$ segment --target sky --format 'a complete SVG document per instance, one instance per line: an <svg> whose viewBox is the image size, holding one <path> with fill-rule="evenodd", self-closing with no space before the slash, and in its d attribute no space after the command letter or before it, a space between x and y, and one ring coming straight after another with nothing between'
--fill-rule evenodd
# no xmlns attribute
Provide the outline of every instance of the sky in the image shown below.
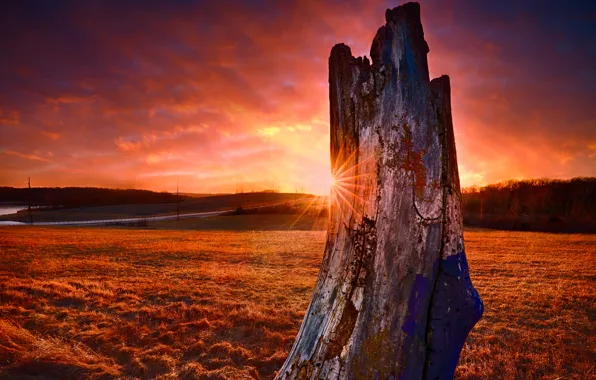
<svg viewBox="0 0 596 380"><path fill-rule="evenodd" d="M329 136L328 57L334 43L347 43L355 55L368 55L372 39L384 20L385 9L400 5L400 1L182 1L133 0L45 1L10 0L0 6L0 186L26 187L29 175L33 186L93 186L174 191L178 180L182 192L212 193L272 189L325 194L330 179ZM421 0L422 21L430 52L428 56L431 78L446 74L451 77L453 116L462 186L481 185L509 179L596 176L596 1L477 1Z"/></svg>

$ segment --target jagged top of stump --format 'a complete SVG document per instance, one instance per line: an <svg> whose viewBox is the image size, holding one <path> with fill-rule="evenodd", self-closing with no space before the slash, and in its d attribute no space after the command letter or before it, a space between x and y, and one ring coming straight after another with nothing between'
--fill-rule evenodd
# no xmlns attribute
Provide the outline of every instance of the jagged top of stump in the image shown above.
<svg viewBox="0 0 596 380"><path fill-rule="evenodd" d="M415 66L419 67L424 74L424 79L429 83L428 66L426 55L431 52L425 39L421 19L420 4L416 2L409 2L392 9L387 9L385 13L386 24L379 28L372 42L370 50L370 60L367 56L361 57L353 57L350 47L342 43L337 44L332 48L330 56L330 61L342 61L356 64L365 70L369 70L371 66L385 64L394 65L389 54L392 48L388 47L397 36L393 35L394 31L399 28L404 31L406 41L403 51L411 53ZM443 77L441 81L448 80Z"/></svg>

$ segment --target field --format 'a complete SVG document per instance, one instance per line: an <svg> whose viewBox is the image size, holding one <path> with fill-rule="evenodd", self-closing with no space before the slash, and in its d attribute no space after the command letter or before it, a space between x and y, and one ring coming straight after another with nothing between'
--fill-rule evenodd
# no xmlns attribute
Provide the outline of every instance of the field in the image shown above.
<svg viewBox="0 0 596 380"><path fill-rule="evenodd" d="M298 208L302 208L316 197L308 194L289 193L255 192L257 193L248 193L209 195L197 197L188 197L181 201L179 205L175 202L167 203L137 204L127 204L59 209L33 209L32 216L34 222L50 222L112 219L134 217L146 217L164 215L176 215L178 205L180 214L226 210L234 210L239 207L248 208L268 204L278 205L283 204L290 205L297 204ZM0 215L0 221L16 221L29 223L28 210L22 210L16 214ZM324 202L319 196L316 200L317 205Z"/></svg>
<svg viewBox="0 0 596 380"><path fill-rule="evenodd" d="M45 379L110 378L196 378L213 379L272 378L285 359L299 327L317 277L326 234L322 231L220 231L84 228L0 227L0 378L31 379L43 374ZM485 315L467 339L456 374L459 379L594 378L596 371L596 236L469 230L464 234L473 282L485 302Z"/></svg>

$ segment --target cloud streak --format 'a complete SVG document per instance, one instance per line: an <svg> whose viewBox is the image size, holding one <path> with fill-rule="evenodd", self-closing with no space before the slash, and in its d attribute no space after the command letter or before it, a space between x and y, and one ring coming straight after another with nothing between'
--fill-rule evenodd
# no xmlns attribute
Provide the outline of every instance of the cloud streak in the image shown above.
<svg viewBox="0 0 596 380"><path fill-rule="evenodd" d="M6 150L1 153L8 156L12 156L29 160L38 161L49 163L52 161L49 159L32 154L26 154L14 151L8 150Z"/></svg>

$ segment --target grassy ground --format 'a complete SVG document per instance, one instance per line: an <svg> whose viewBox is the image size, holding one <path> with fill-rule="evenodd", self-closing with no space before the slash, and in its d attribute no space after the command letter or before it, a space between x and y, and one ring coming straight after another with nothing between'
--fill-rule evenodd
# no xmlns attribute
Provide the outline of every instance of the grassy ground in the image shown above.
<svg viewBox="0 0 596 380"><path fill-rule="evenodd" d="M596 235L535 233L481 230L466 231L465 240L472 279L485 304L484 316L472 332L461 355L457 373L459 378L552 379L596 379Z"/></svg>
<svg viewBox="0 0 596 380"><path fill-rule="evenodd" d="M327 217L320 217L313 215L285 214L250 214L246 215L234 215L218 216L203 218L157 221L149 221L148 228L164 229L169 230L215 230L238 231L278 231L293 230L316 231L326 231L327 225Z"/></svg>
<svg viewBox="0 0 596 380"><path fill-rule="evenodd" d="M185 231L100 228L74 228L0 227L0 378L33 378L42 374L47 378L230 378L272 378L290 349L314 287L323 250L325 233L321 231ZM484 318L472 332L463 351L457 373L459 379L594 378L596 320L596 236L504 232L475 230L466 232L466 246L474 283L484 300L486 308Z"/></svg>

